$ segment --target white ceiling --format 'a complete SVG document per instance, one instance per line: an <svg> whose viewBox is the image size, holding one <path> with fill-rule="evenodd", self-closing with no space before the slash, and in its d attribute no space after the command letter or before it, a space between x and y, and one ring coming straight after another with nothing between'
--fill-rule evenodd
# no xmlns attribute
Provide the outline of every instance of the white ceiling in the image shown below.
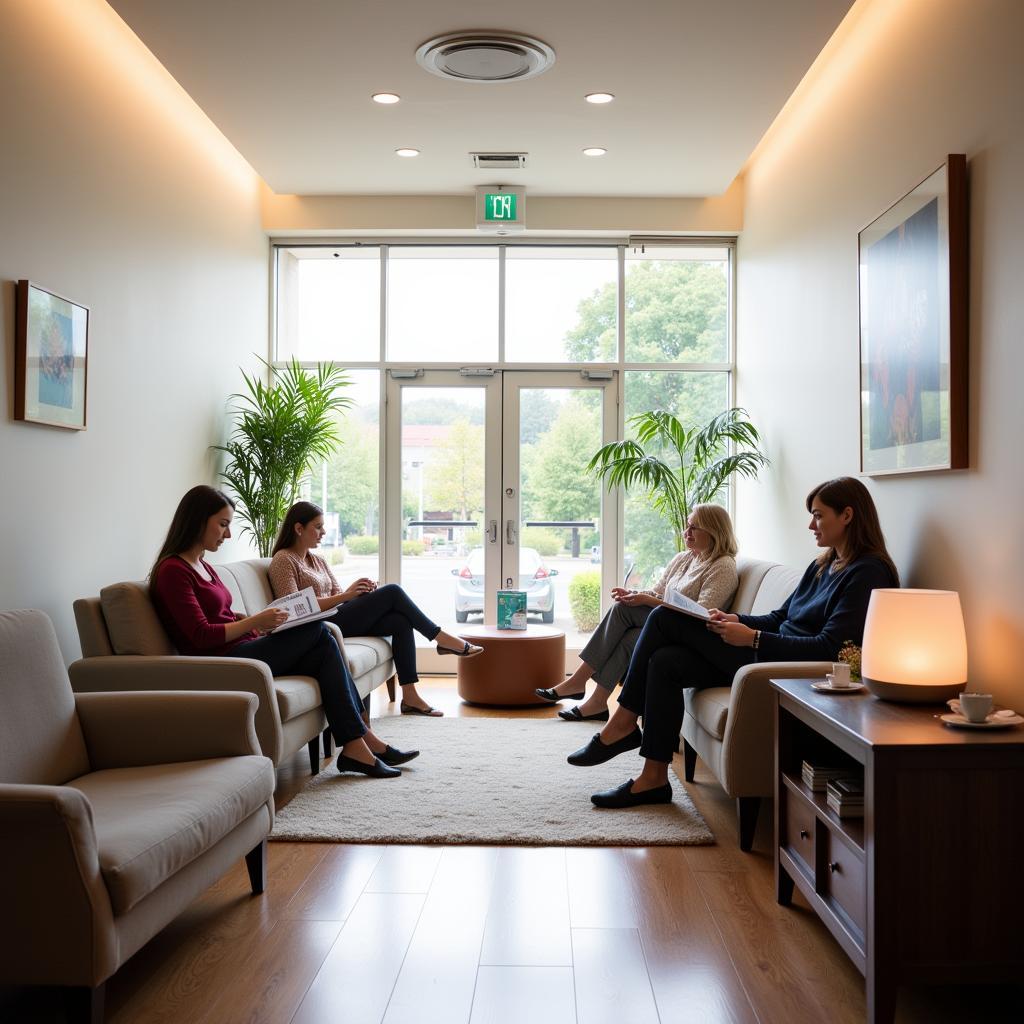
<svg viewBox="0 0 1024 1024"><path fill-rule="evenodd" d="M723 194L847 11L853 0L505 0L361 0L110 0L111 5L276 192L302 194L463 194L484 183L524 184L532 195L706 196ZM431 37L464 29L490 29L534 35L555 48L555 66L535 79L497 84L450 82L430 74L415 64L415 49ZM520 171L475 171L469 151L527 151L528 167ZM403 102L386 108L369 99L375 91L398 92ZM617 99L604 107L584 103L584 93L610 91ZM405 160L393 154L396 147L418 147L421 156ZM580 151L587 146L606 147L607 156L588 159Z"/></svg>

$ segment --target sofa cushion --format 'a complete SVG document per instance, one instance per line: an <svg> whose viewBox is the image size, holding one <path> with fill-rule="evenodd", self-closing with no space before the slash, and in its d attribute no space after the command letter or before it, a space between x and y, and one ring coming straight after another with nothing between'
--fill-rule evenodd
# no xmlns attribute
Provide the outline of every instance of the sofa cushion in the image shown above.
<svg viewBox="0 0 1024 1024"><path fill-rule="evenodd" d="M345 638L344 646L346 661L353 677L357 678L376 667L380 660L380 654L377 644L371 643L377 638L359 637L357 638ZM391 656L389 650L387 657Z"/></svg>
<svg viewBox="0 0 1024 1024"><path fill-rule="evenodd" d="M713 687L699 690L687 689L684 696L686 710L701 726L708 733L719 740L723 739L730 703L731 687Z"/></svg>
<svg viewBox="0 0 1024 1024"><path fill-rule="evenodd" d="M269 605L274 598L269 582L267 572L271 559L251 559L232 562L223 567L229 571L236 586L232 591L234 597L236 592L241 599L242 607L235 609L247 615L255 614ZM218 566L218 572L222 567Z"/></svg>
<svg viewBox="0 0 1024 1024"><path fill-rule="evenodd" d="M143 582L121 582L103 588L99 596L112 647L116 655L165 656L177 653L166 632L149 597L149 586Z"/></svg>
<svg viewBox="0 0 1024 1024"><path fill-rule="evenodd" d="M272 797L276 779L271 761L259 756L239 756L163 765L104 770L85 775L67 784L85 794L92 808L100 867L115 915L123 915L155 889L228 834Z"/></svg>
<svg viewBox="0 0 1024 1024"><path fill-rule="evenodd" d="M273 679L281 721L286 722L321 706L321 697L319 687L315 679L305 676L280 676Z"/></svg>
<svg viewBox="0 0 1024 1024"><path fill-rule="evenodd" d="M766 614L782 606L799 583L804 572L777 564L771 566L763 577L752 604L750 614L757 615Z"/></svg>
<svg viewBox="0 0 1024 1024"><path fill-rule="evenodd" d="M737 591L734 597L730 610L735 613L746 614L750 613L758 590L765 575L776 563L762 560L757 560L741 556L737 560L737 570L739 579Z"/></svg>

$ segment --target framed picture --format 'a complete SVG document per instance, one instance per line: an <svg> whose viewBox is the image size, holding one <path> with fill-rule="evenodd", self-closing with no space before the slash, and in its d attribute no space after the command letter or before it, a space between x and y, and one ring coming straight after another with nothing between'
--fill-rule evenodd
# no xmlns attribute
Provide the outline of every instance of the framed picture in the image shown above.
<svg viewBox="0 0 1024 1024"><path fill-rule="evenodd" d="M79 430L86 428L89 308L25 280L19 280L17 286L15 376L15 420Z"/></svg>
<svg viewBox="0 0 1024 1024"><path fill-rule="evenodd" d="M950 154L944 164L859 233L861 473L875 475L967 468L968 462L967 435L967 294L968 286L966 157Z"/></svg>

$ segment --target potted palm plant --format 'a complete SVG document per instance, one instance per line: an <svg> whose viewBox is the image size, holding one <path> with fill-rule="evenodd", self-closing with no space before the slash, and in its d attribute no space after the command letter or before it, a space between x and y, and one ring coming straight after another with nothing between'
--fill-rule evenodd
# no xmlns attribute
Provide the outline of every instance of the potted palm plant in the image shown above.
<svg viewBox="0 0 1024 1024"><path fill-rule="evenodd" d="M297 494L299 484L313 463L328 459L340 445L336 415L352 405L352 400L340 392L351 384L343 369L332 363L317 364L315 371L305 369L295 359L279 368L267 363L269 384L256 375L243 374L246 391L231 396L234 427L227 444L212 447L228 456L222 477L238 499L238 513L244 532L252 537L261 557L269 557L279 525Z"/></svg>
<svg viewBox="0 0 1024 1024"><path fill-rule="evenodd" d="M702 427L687 428L671 413L659 410L637 414L628 421L636 437L604 445L589 461L588 472L596 473L610 486L621 486L627 491L637 486L644 488L653 507L671 525L677 552L685 547L683 535L692 507L719 499L729 479L735 475L756 478L758 471L770 462L759 446L760 436L742 408L731 408L717 415Z"/></svg>

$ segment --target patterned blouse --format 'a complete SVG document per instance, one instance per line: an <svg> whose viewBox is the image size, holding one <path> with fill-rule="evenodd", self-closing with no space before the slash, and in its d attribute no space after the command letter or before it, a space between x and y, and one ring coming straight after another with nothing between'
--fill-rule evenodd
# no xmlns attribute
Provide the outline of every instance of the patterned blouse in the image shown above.
<svg viewBox="0 0 1024 1024"><path fill-rule="evenodd" d="M285 596L311 586L318 598L330 597L341 593L342 589L327 562L321 557L309 551L304 558L300 558L288 549L284 549L274 555L268 570L269 581L275 598Z"/></svg>
<svg viewBox="0 0 1024 1024"><path fill-rule="evenodd" d="M671 586L692 600L709 609L728 610L738 588L738 577L735 559L727 554L709 562L692 552L684 551L674 557L655 586L646 592L661 600L665 599L666 589Z"/></svg>

